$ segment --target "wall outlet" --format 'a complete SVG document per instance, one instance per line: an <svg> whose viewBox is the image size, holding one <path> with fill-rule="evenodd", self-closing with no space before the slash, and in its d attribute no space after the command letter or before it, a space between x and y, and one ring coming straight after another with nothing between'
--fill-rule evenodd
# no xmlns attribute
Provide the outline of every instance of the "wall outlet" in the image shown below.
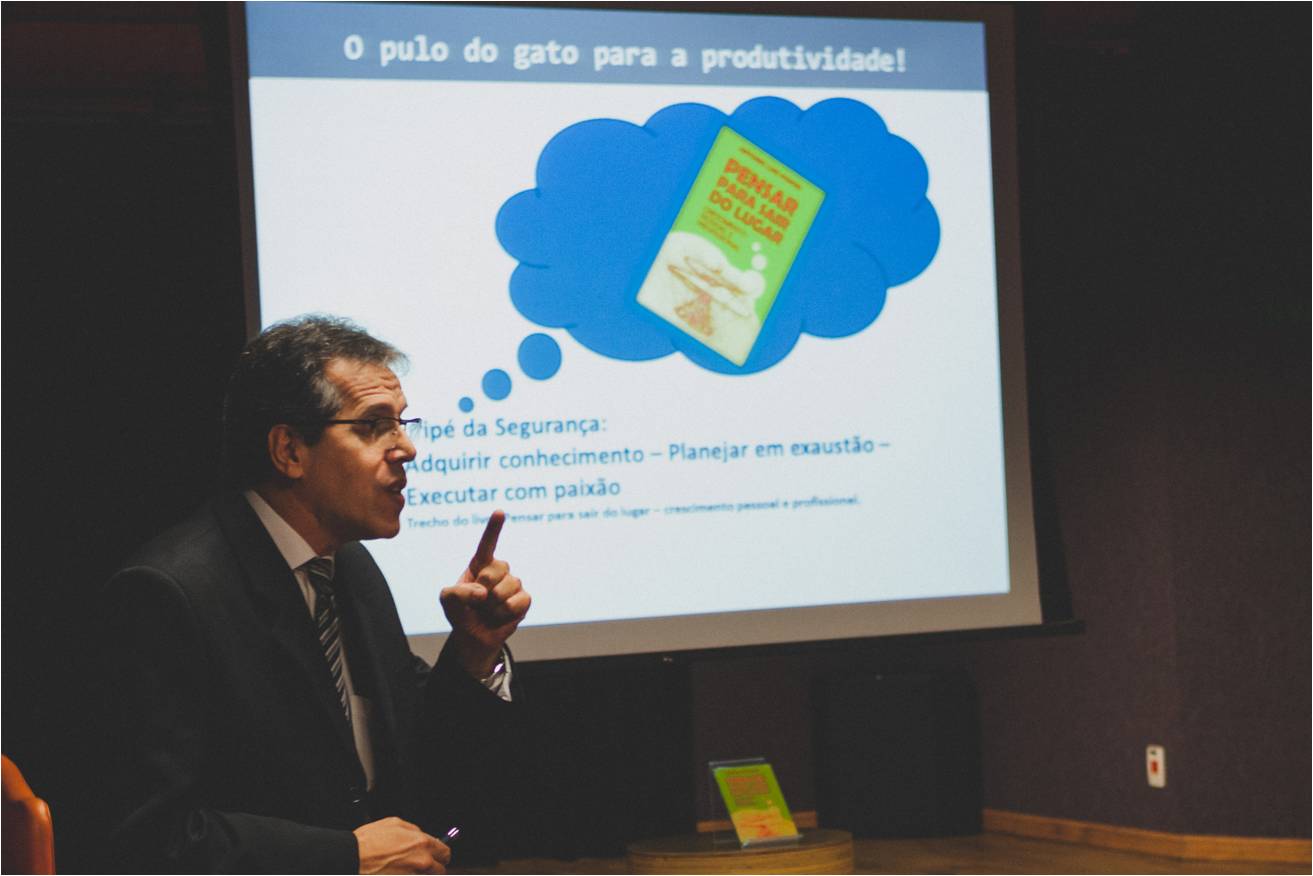
<svg viewBox="0 0 1313 876"><path fill-rule="evenodd" d="M1166 784L1165 748L1160 745L1147 745L1146 750L1146 771L1148 783L1152 788L1164 788Z"/></svg>

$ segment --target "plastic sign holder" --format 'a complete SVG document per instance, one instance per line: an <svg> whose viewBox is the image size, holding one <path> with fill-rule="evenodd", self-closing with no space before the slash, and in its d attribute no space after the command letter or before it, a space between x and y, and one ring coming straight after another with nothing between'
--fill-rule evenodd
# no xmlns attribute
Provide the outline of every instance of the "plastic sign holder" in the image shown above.
<svg viewBox="0 0 1313 876"><path fill-rule="evenodd" d="M762 757L741 760L713 761L708 763L713 786L718 789L736 833L740 847L744 849L763 846L798 842L801 836L792 817L772 768Z"/></svg>

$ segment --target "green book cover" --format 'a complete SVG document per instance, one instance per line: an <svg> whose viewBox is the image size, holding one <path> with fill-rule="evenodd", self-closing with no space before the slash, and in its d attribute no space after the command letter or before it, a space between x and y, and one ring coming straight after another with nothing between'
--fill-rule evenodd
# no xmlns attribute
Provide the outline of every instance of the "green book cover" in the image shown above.
<svg viewBox="0 0 1313 876"><path fill-rule="evenodd" d="M743 365L807 235L826 193L731 128L722 127L637 294L638 303L738 365Z"/></svg>
<svg viewBox="0 0 1313 876"><path fill-rule="evenodd" d="M795 839L800 837L770 764L763 762L737 766L729 765L713 767L712 772L742 846L768 842Z"/></svg>

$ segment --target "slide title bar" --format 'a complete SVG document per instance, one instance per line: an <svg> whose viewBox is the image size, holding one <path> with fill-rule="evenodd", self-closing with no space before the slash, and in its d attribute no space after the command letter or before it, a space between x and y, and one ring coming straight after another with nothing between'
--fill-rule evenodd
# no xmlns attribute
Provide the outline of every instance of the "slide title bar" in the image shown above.
<svg viewBox="0 0 1313 876"><path fill-rule="evenodd" d="M307 3L250 3L246 8L250 76L254 77L722 85L961 90L986 91L984 25L980 23L494 7Z"/></svg>

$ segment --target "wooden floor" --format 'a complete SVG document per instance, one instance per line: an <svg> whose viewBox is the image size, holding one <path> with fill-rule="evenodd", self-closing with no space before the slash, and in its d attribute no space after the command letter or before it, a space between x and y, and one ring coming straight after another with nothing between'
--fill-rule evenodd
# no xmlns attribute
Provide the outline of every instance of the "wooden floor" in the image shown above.
<svg viewBox="0 0 1313 876"><path fill-rule="evenodd" d="M1313 874L1313 863L1288 864L1242 861L1189 861L990 833L975 836L928 839L859 839L855 841L856 872L860 874L1189 874ZM497 869L483 872L502 874L532 873L549 874L622 874L627 872L624 858L584 859L569 862L550 859L523 859L503 862Z"/></svg>

